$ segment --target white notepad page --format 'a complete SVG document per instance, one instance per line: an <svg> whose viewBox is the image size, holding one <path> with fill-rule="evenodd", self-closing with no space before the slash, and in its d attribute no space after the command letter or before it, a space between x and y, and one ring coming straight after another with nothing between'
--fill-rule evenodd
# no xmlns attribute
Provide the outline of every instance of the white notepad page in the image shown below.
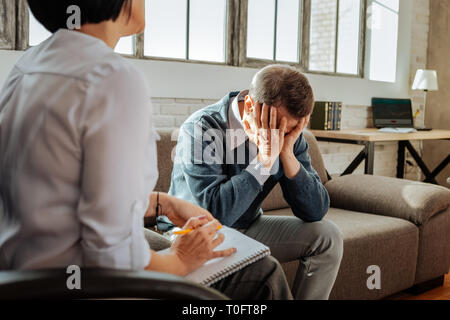
<svg viewBox="0 0 450 320"><path fill-rule="evenodd" d="M243 234L236 230L227 227L223 227L219 232L224 234L225 238L224 242L215 249L216 251L231 248L236 248L237 252L231 256L223 258L219 258L208 261L207 263L195 271L187 275L185 278L189 280L209 286L253 263L271 254L269 247ZM171 249L167 249L159 252L166 253Z"/></svg>

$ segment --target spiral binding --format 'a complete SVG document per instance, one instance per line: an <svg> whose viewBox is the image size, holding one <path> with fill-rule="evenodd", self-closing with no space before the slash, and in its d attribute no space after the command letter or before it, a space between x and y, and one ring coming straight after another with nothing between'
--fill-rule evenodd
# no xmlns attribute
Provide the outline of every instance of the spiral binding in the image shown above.
<svg viewBox="0 0 450 320"><path fill-rule="evenodd" d="M266 248L260 250L256 252L250 256L233 264L218 272L210 276L203 281L202 282L203 285L210 286L215 283L223 279L229 275L234 273L255 262L269 255L270 255L270 250Z"/></svg>

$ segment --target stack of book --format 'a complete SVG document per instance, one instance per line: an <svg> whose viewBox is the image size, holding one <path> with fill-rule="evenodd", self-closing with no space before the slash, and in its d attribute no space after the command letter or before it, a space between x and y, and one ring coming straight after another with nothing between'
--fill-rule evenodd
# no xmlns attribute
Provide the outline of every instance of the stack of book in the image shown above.
<svg viewBox="0 0 450 320"><path fill-rule="evenodd" d="M341 130L342 106L342 102L326 102L320 101L315 103L313 114L311 115L310 126L310 130L323 130L332 131Z"/></svg>

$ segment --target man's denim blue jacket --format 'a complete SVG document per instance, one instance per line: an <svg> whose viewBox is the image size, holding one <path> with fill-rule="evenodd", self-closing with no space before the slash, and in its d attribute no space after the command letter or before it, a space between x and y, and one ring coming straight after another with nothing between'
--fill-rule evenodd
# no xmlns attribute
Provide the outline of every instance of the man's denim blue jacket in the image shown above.
<svg viewBox="0 0 450 320"><path fill-rule="evenodd" d="M226 160L227 143L226 134L228 127L228 111L231 106L232 99L237 96L239 92L232 92L217 103L200 110L191 116L181 127L176 151L177 155L174 166L169 194L196 204L208 210L224 225L239 229L248 227L262 214L261 205L263 201L275 186L280 183L284 198L290 206L295 216L306 222L313 222L322 220L329 208L329 196L316 171L312 168L306 139L301 135L294 147L294 153L301 165L301 169L298 175L292 179L286 178L280 160L277 173L273 174L262 186L258 181L247 169L252 159L246 157L242 164ZM223 139L209 135L207 139L199 137L194 131L199 129L205 132L213 130L223 135ZM200 157L206 150L222 161L206 162ZM248 138L244 147L249 148Z"/></svg>

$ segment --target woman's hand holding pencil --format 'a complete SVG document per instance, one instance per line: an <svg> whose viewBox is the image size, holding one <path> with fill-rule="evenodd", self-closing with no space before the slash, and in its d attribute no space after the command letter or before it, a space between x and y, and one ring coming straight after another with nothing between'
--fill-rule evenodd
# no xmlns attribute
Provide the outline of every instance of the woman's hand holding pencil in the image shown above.
<svg viewBox="0 0 450 320"><path fill-rule="evenodd" d="M222 233L216 234L222 227L221 223L215 219L210 222L206 216L190 218L189 220L181 231L174 233L179 235L176 239L171 247L171 252L175 254L179 261L180 265L184 265L184 274L187 274L195 270L203 265L208 261L212 259L230 256L236 252L236 248L232 248L214 251L220 244L222 244L225 238Z"/></svg>
<svg viewBox="0 0 450 320"><path fill-rule="evenodd" d="M193 231L193 229L183 229L185 230L177 231L173 232L173 234L178 235L184 235L189 233ZM221 230L223 226L222 225L218 225L217 227L217 231Z"/></svg>

